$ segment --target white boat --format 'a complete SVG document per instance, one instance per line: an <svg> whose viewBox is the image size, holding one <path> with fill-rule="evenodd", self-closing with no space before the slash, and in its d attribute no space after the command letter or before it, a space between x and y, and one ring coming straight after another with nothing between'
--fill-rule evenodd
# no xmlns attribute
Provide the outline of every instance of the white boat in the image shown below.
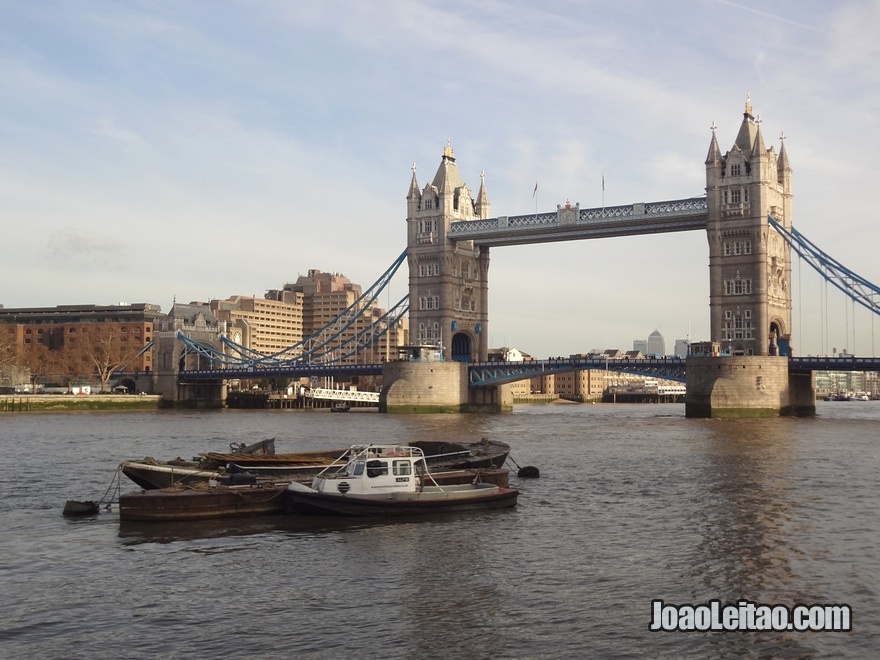
<svg viewBox="0 0 880 660"><path fill-rule="evenodd" d="M488 508L506 508L515 506L519 491L494 484L476 482L439 485L431 478L422 448L409 445L355 445L341 457L337 464L329 467L313 479L311 486L293 482L288 486L285 498L285 512L322 515L378 516L415 515Z"/></svg>

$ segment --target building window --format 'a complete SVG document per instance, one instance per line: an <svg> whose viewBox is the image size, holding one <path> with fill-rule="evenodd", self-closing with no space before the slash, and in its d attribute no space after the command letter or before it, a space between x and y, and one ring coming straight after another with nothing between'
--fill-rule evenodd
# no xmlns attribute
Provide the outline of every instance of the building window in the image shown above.
<svg viewBox="0 0 880 660"><path fill-rule="evenodd" d="M733 164L731 167L731 175L734 176L739 176L741 173L741 165L739 164Z"/></svg>
<svg viewBox="0 0 880 660"><path fill-rule="evenodd" d="M418 269L420 277L433 276L439 276L439 263L435 262L433 263L419 264L419 269Z"/></svg>
<svg viewBox="0 0 880 660"><path fill-rule="evenodd" d="M725 295L748 295L752 293L752 279L741 279L737 273L736 279L725 280L724 287L725 285Z"/></svg>
<svg viewBox="0 0 880 660"><path fill-rule="evenodd" d="M419 298L419 310L430 310L439 309L439 296L435 295L434 296L428 295L430 296L423 296Z"/></svg>

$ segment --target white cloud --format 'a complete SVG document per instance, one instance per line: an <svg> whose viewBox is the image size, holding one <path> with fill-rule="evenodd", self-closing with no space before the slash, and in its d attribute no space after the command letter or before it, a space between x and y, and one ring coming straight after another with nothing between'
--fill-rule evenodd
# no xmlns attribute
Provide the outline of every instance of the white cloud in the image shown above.
<svg viewBox="0 0 880 660"><path fill-rule="evenodd" d="M876 3L766 3L690 0L670 6L638 2L420 2L238 2L221 6L65 3L50 14L26 5L0 8L0 231L16 239L0 241L0 277L21 283L2 292L6 307L134 300L160 303L265 292L312 268L340 271L367 287L405 247L405 196L414 160L422 186L432 178L448 136L464 179L475 191L484 170L494 214L534 213L534 182L541 211L570 200L586 207L602 204L601 175L606 175L606 205L700 195L712 120L723 150L733 143L748 90L770 144L785 130L795 175L795 221L812 240L868 279L879 280L874 254L880 227L863 219L872 199L875 154L879 152ZM708 334L708 280L705 236L684 234L493 250L490 284L491 336L522 335L524 351L544 356L627 344L659 327L670 342L690 324L697 339ZM67 275L73 266L89 269L73 283ZM523 259L538 265L523 273Z"/></svg>

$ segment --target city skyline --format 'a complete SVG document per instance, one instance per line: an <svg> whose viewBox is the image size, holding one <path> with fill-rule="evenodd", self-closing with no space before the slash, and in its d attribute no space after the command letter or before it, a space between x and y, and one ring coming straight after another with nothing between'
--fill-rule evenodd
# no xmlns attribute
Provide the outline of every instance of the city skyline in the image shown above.
<svg viewBox="0 0 880 660"><path fill-rule="evenodd" d="M794 225L821 248L870 281L880 281L874 258L880 227L861 220L871 205L872 178L880 133L872 117L879 100L873 36L880 25L880 7L854 2L819 5L688 0L669 8L642 2L568 4L403 2L373 5L343 2L298 6L195 3L163 6L104 3L62 3L49 12L34 3L15 2L0 8L3 108L0 112L0 228L7 238L0 243L0 303L9 308L147 301L159 305L259 294L316 268L342 273L366 288L406 247L406 193L414 160L420 181L430 180L450 139L463 179L475 191L484 175L493 216L552 210L569 200L586 208L702 195L713 121L722 152L732 147L748 92L768 144L778 147L783 130L794 173ZM511 345L536 355L565 355L598 346L626 346L632 337L657 328L666 338L709 338L707 245L704 232L494 248L489 272L490 346ZM795 354L873 351L873 325L862 309L850 310L830 286L828 312L820 310L824 284L806 265L792 274ZM398 274L388 298L395 301L406 292L406 275Z"/></svg>

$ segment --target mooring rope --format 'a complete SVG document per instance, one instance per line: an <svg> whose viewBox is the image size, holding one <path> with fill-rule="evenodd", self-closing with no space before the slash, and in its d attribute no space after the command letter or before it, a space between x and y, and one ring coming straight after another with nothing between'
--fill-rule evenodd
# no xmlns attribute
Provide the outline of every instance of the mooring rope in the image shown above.
<svg viewBox="0 0 880 660"><path fill-rule="evenodd" d="M109 509L111 505L118 502L121 488L120 475L122 468L121 463L117 468L112 479L105 492L98 502L99 506L104 505L105 509ZM115 493L116 498L114 500L111 494L111 491Z"/></svg>

